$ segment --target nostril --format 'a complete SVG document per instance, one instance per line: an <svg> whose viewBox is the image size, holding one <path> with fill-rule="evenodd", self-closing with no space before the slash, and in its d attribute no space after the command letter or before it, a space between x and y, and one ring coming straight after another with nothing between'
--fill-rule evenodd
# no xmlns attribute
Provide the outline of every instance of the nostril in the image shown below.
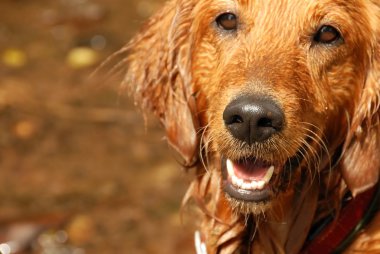
<svg viewBox="0 0 380 254"><path fill-rule="evenodd" d="M274 128L273 124L272 119L268 118L262 118L258 120L257 126L260 127L270 127Z"/></svg>
<svg viewBox="0 0 380 254"><path fill-rule="evenodd" d="M232 115L232 116L224 122L228 125L229 125L237 123L242 123L244 122L242 117L239 115Z"/></svg>

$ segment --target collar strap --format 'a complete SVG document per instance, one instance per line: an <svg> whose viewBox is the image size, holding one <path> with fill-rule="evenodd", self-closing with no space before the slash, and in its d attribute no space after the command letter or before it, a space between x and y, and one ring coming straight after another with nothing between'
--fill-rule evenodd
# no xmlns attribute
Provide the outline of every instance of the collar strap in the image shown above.
<svg viewBox="0 0 380 254"><path fill-rule="evenodd" d="M310 242L308 242L301 252L302 254L341 253L354 239L363 227L369 223L378 209L378 205L380 201L380 184L377 184L376 186L358 195L346 204L341 211L338 218L334 220L319 234Z"/></svg>

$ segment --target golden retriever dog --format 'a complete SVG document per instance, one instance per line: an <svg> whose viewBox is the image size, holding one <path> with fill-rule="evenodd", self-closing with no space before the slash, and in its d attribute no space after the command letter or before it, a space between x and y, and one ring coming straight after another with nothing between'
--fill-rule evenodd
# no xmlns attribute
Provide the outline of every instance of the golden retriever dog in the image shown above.
<svg viewBox="0 0 380 254"><path fill-rule="evenodd" d="M167 134L167 141L181 157L183 166L195 169L196 174L183 201L194 200L200 209L199 230L196 234L196 253L264 253L269 254L292 253L380 253L380 212L379 208L380 134L379 116L380 94L380 0L171 0L150 19L136 36L119 52L128 54L120 64L128 67L123 83L134 96L136 103L159 118Z"/></svg>

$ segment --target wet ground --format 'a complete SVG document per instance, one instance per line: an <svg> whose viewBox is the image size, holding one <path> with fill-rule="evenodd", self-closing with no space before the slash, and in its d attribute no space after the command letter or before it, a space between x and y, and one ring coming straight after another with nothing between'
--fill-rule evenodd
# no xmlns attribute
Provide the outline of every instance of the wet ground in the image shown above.
<svg viewBox="0 0 380 254"><path fill-rule="evenodd" d="M4 254L13 253L18 250L24 253L68 254L95 253L193 253L191 223L180 223L180 204L189 180L172 157L163 138L164 134L155 120L149 120L145 129L143 118L127 96L118 92L121 76L95 79L87 78L101 61L121 47L152 12L160 6L162 1L146 0L0 0L0 252Z"/></svg>

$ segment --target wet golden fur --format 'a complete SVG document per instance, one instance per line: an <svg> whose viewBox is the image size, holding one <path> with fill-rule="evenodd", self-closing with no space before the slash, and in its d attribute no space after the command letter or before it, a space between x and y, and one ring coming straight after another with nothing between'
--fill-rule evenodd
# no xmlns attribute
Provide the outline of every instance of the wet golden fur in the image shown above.
<svg viewBox="0 0 380 254"><path fill-rule="evenodd" d="M144 109L152 112L159 118L167 132L168 141L181 156L185 167L194 167L197 174L185 197L185 201L194 198L201 208L203 214L200 228L209 253L232 253L237 250L251 249L255 253L298 253L305 241L304 233L309 230L310 226L329 213L339 213L341 196L349 190L354 196L376 184L379 178L380 162L380 136L379 115L380 91L380 0L329 0L307 1L285 0L172 0L153 16L131 42L119 52L129 54L121 64L129 67L123 83L132 92L137 103ZM284 189L271 204L248 206L240 202L236 204L228 202L221 189L220 157L239 158L246 156L256 156L272 162L284 163L298 152L302 153L303 161L297 170L282 183ZM280 134L261 144L247 147L234 140L225 127L222 116L224 109L232 99L241 94L256 94L268 96L280 104L286 115L286 126ZM346 252L380 253L380 212L350 247ZM334 46L320 45L313 42L313 36L322 24L337 26L345 42ZM215 18L226 10L238 14L239 25L235 32L221 31L215 24ZM252 217L241 212L251 212L255 210L259 216Z"/></svg>

